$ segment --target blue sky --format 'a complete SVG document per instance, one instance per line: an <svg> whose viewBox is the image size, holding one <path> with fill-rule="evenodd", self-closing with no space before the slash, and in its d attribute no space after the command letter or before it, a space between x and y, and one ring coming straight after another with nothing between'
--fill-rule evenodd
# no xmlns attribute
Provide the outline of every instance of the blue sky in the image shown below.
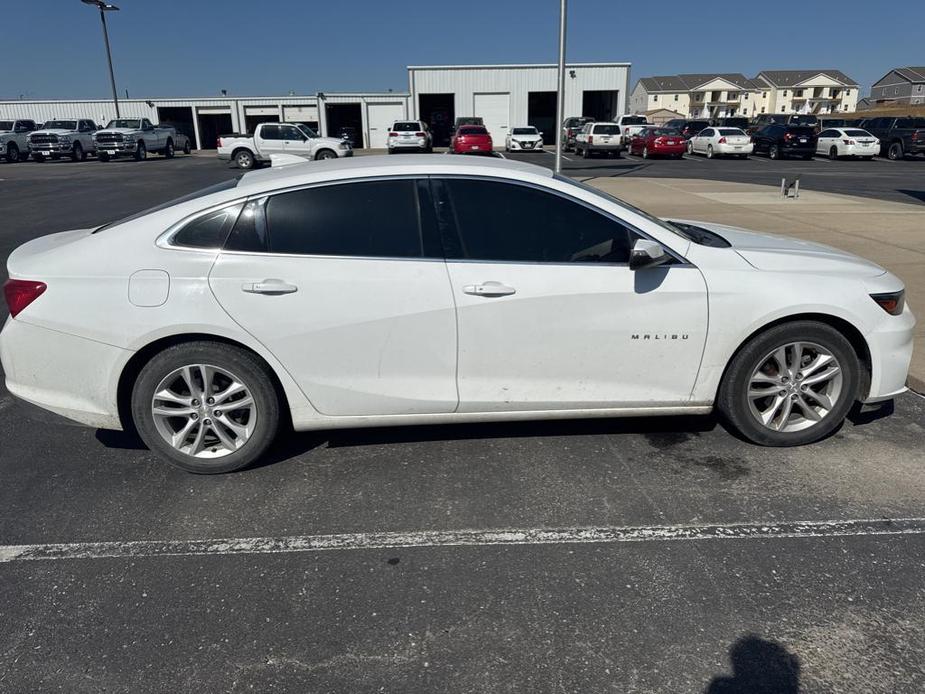
<svg viewBox="0 0 925 694"><path fill-rule="evenodd" d="M352 3L309 0L113 0L122 10L108 15L119 95L127 89L132 97L218 95L223 88L233 95L276 95L290 92L407 90L407 64L555 62L557 46L558 0L471 0L395 2L356 0ZM839 68L862 84L862 94L892 66L925 65L925 40L913 31L888 30L881 20L896 18L900 27L925 27L925 2L900 0L884 15L867 1L781 3L619 2L615 0L570 0L568 60L573 61L631 61L631 86L643 75L725 71L755 75L760 69ZM0 98L104 98L110 93L98 13L78 0L51 0L40 4L3 0L9 25L23 27L23 31L4 31L4 58L0 63ZM55 27L70 27L43 38L30 28L33 14L53 19ZM782 18L796 17L783 28Z"/></svg>

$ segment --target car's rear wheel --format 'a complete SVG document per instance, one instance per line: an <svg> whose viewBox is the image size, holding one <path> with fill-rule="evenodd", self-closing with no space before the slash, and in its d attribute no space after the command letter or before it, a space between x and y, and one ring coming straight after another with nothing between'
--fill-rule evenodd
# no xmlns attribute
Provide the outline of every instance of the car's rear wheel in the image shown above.
<svg viewBox="0 0 925 694"><path fill-rule="evenodd" d="M811 443L828 435L840 426L858 395L860 372L859 360L851 344L844 335L829 325L812 321L797 321L776 326L756 336L740 349L729 365L719 390L717 407L733 427L748 440L765 446L791 446Z"/></svg>
<svg viewBox="0 0 925 694"><path fill-rule="evenodd" d="M893 142L890 146L888 150L888 158L891 160L900 160L904 158L904 151L902 143L898 142Z"/></svg>
<svg viewBox="0 0 925 694"><path fill-rule="evenodd" d="M710 159L714 157L714 151L712 145L708 145L706 156L709 160Z"/></svg>
<svg viewBox="0 0 925 694"><path fill-rule="evenodd" d="M187 155L191 154L191 145L189 139L187 139L184 144L183 150L182 150L185 155Z"/></svg>
<svg viewBox="0 0 925 694"><path fill-rule="evenodd" d="M770 159L776 160L780 158L780 151L778 145L771 145L768 154Z"/></svg>
<svg viewBox="0 0 925 694"><path fill-rule="evenodd" d="M16 163L20 161L20 152L17 145L14 143L10 143L7 148L6 159L8 163Z"/></svg>
<svg viewBox="0 0 925 694"><path fill-rule="evenodd" d="M276 435L280 418L280 405L268 368L255 355L231 345L209 342L192 342L169 347L152 358L142 369L134 385L131 401L132 418L140 435L149 448L171 464L193 473L206 474L230 472L254 463L264 454Z"/></svg>
<svg viewBox="0 0 925 694"><path fill-rule="evenodd" d="M839 155L838 154L838 150L836 146L832 146L829 151L829 158L832 160L837 160Z"/></svg>
<svg viewBox="0 0 925 694"><path fill-rule="evenodd" d="M253 155L250 151L242 149L235 153L234 158L237 167L243 170L249 170L255 167L255 160Z"/></svg>
<svg viewBox="0 0 925 694"><path fill-rule="evenodd" d="M644 159L648 159L650 155L647 147L644 147L642 151L642 156Z"/></svg>
<svg viewBox="0 0 925 694"><path fill-rule="evenodd" d="M167 158L174 158L175 154L175 150L174 145L172 140L168 139L168 140L165 146L164 155Z"/></svg>

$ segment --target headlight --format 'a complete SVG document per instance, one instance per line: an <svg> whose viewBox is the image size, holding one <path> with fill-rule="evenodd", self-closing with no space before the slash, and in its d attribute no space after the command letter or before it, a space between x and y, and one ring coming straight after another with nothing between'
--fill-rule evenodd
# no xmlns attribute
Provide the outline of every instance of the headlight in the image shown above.
<svg viewBox="0 0 925 694"><path fill-rule="evenodd" d="M123 139L124 142L131 144L135 143L136 139L137 139L135 135L125 135Z"/></svg>
<svg viewBox="0 0 925 694"><path fill-rule="evenodd" d="M70 137L66 135L61 135L63 136L59 136L59 143L62 144L69 144L70 142Z"/></svg>

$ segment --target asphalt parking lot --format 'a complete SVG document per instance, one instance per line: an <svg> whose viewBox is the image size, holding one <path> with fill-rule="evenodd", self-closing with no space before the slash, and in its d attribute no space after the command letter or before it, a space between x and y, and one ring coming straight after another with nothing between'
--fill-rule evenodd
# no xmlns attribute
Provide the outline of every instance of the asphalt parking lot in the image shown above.
<svg viewBox="0 0 925 694"><path fill-rule="evenodd" d="M0 692L251 692L922 692L925 688L925 399L909 393L887 407L857 413L838 433L817 445L796 449L763 449L739 441L712 417L396 428L295 435L281 441L261 467L224 477L197 477L166 467L127 435L61 425L13 400L0 386ZM101 223L239 174L213 157L168 160L0 165L0 263L18 244L47 233ZM571 175L679 175L678 170L751 172L772 186L779 167L815 167L804 183L831 192L890 196L925 190L925 161L887 162L647 161L632 159L567 162Z"/></svg>

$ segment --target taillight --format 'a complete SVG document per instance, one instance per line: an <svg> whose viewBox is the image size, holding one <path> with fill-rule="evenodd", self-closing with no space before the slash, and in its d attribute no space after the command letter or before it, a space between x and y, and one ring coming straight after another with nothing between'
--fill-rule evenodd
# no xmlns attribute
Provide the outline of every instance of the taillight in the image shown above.
<svg viewBox="0 0 925 694"><path fill-rule="evenodd" d="M216 148L221 148L222 146L222 139L220 136L216 141Z"/></svg>
<svg viewBox="0 0 925 694"><path fill-rule="evenodd" d="M916 141L919 139L920 132L918 131L914 131L911 136L911 140Z"/></svg>
<svg viewBox="0 0 925 694"><path fill-rule="evenodd" d="M593 144L593 135L589 135L588 140L588 144Z"/></svg>
<svg viewBox="0 0 925 694"><path fill-rule="evenodd" d="M423 132L416 132L415 135L417 137L425 137L425 133Z"/></svg>
<svg viewBox="0 0 925 694"><path fill-rule="evenodd" d="M720 137L718 141L719 144L726 144L727 142L726 137L724 136L722 137Z"/></svg>
<svg viewBox="0 0 925 694"><path fill-rule="evenodd" d="M389 132L388 135L390 137L397 137L399 133L395 132Z"/></svg>
<svg viewBox="0 0 925 694"><path fill-rule="evenodd" d="M872 294L870 295L873 300L888 313L895 316L899 315L903 312L904 304L904 290L892 293Z"/></svg>
<svg viewBox="0 0 925 694"><path fill-rule="evenodd" d="M792 140L794 138L794 134L787 132L789 133L785 133L783 139L786 141Z"/></svg>
<svg viewBox="0 0 925 694"><path fill-rule="evenodd" d="M47 286L45 283L36 281L13 279L8 279L4 285L4 296L10 312L11 317L15 317L20 313L46 290Z"/></svg>

